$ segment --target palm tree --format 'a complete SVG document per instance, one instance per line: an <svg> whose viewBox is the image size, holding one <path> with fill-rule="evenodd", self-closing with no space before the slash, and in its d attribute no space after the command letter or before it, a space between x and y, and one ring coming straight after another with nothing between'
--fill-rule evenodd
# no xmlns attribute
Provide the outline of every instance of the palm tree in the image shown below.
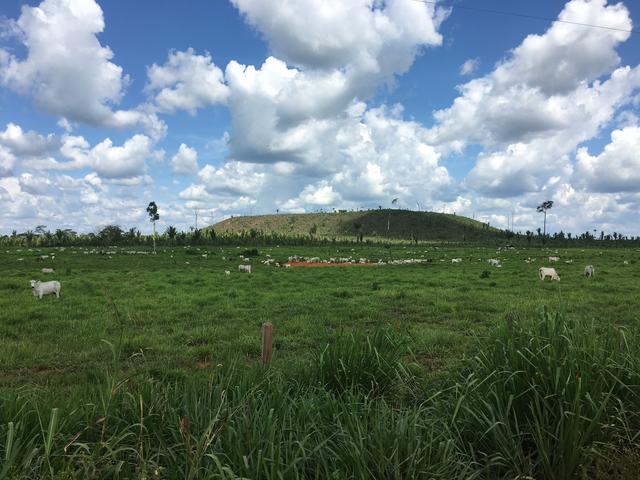
<svg viewBox="0 0 640 480"><path fill-rule="evenodd" d="M544 213L544 215L543 236L546 236L546 222L547 210L551 209L553 205L554 201L545 201L537 207L537 212L540 213Z"/></svg>
<svg viewBox="0 0 640 480"><path fill-rule="evenodd" d="M149 204L146 210L153 225L153 249L154 255L156 252L156 221L160 218L158 212L157 204L153 201L149 203Z"/></svg>
<svg viewBox="0 0 640 480"><path fill-rule="evenodd" d="M177 233L177 229L173 226L169 225L171 226L168 226L165 233L170 238L172 245L173 243Z"/></svg>

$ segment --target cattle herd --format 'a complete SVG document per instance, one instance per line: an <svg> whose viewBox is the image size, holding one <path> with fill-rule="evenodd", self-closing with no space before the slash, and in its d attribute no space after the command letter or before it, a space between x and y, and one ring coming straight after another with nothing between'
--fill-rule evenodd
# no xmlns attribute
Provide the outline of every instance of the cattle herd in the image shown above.
<svg viewBox="0 0 640 480"><path fill-rule="evenodd" d="M418 264L433 261L430 259L402 259L373 262L366 258L360 258L346 257L323 260L318 257L307 257L295 255L289 257L287 262L278 263L267 255L267 259L261 263L269 266L282 267L290 267L292 263L333 264L367 264L371 263L377 265L401 265ZM50 281L30 280L33 295L39 299L48 294L55 294L58 299L60 297L61 285L59 281ZM560 281L560 276L554 267L539 267L538 272L539 281L544 281L547 277L552 281ZM595 274L595 269L593 265L588 265L584 268L583 276L587 278L593 278ZM238 265L238 272L251 274L252 270L251 264L247 263ZM494 258L490 258L485 261L492 266L498 268L502 267L501 260ZM37 261L55 260L55 255L38 255ZM55 273L55 269L46 267L41 269L42 274L50 274ZM549 263L555 263L561 261L559 256L548 256ZM451 258L451 264L459 264L463 262L462 257ZM537 259L527 258L525 263L533 263ZM249 258L242 256L239 259L249 262ZM224 274L228 276L232 273L225 269ZM146 254L149 252L125 252L129 253L142 253ZM572 263L572 260L566 260L565 263ZM107 253L115 255L115 251ZM206 254L202 256L206 259Z"/></svg>

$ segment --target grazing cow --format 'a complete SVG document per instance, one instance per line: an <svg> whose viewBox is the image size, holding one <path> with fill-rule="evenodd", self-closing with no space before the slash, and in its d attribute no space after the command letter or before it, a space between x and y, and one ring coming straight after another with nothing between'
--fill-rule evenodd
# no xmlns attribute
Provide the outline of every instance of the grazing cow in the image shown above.
<svg viewBox="0 0 640 480"><path fill-rule="evenodd" d="M225 270L224 273L226 276L229 276L231 272L229 270Z"/></svg>
<svg viewBox="0 0 640 480"><path fill-rule="evenodd" d="M54 269L52 268L42 268L42 272L43 274L48 273L55 273Z"/></svg>
<svg viewBox="0 0 640 480"><path fill-rule="evenodd" d="M548 258L549 262L557 262L561 259L559 257L555 256L551 256L549 257Z"/></svg>
<svg viewBox="0 0 640 480"><path fill-rule="evenodd" d="M462 261L462 259L460 258L453 258L452 260L451 258L451 263L461 263Z"/></svg>
<svg viewBox="0 0 640 480"><path fill-rule="evenodd" d="M238 270L242 272L251 273L251 265L239 265L238 268Z"/></svg>
<svg viewBox="0 0 640 480"><path fill-rule="evenodd" d="M594 267L591 265L589 265L585 267L584 272L584 276L588 278L590 278L594 276L595 272Z"/></svg>
<svg viewBox="0 0 640 480"><path fill-rule="evenodd" d="M42 296L48 294L55 294L58 299L60 295L61 284L57 281L42 282L38 280L31 280L31 284L33 295L39 297L37 298L42 299Z"/></svg>
<svg viewBox="0 0 640 480"><path fill-rule="evenodd" d="M552 268L540 267L539 270L539 277L541 281L544 281L547 276L549 276L553 282L553 280L560 281L560 278L555 269L556 268Z"/></svg>
<svg viewBox="0 0 640 480"><path fill-rule="evenodd" d="M492 258L487 260L488 263L493 266L500 267L501 265L500 260Z"/></svg>

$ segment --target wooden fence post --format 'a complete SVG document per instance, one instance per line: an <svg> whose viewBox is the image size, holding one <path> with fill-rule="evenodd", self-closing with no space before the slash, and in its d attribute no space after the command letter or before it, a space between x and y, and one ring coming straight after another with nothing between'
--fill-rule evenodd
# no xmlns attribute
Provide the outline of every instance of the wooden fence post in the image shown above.
<svg viewBox="0 0 640 480"><path fill-rule="evenodd" d="M268 364L271 362L272 354L272 343L273 325L267 322L262 324L262 364Z"/></svg>

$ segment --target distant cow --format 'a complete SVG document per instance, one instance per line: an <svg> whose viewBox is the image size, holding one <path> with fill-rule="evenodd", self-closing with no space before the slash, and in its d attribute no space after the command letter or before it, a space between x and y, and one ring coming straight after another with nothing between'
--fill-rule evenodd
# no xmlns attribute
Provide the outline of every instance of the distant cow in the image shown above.
<svg viewBox="0 0 640 480"><path fill-rule="evenodd" d="M41 270L43 274L48 273L55 273L54 269L52 268L42 268L42 270Z"/></svg>
<svg viewBox="0 0 640 480"><path fill-rule="evenodd" d="M251 273L251 265L239 265L238 268L238 270L242 272Z"/></svg>
<svg viewBox="0 0 640 480"><path fill-rule="evenodd" d="M462 261L462 259L460 258L453 258L452 260L451 258L451 263L461 263Z"/></svg>
<svg viewBox="0 0 640 480"><path fill-rule="evenodd" d="M560 278L555 269L556 268L552 268L540 267L539 270L539 277L541 281L544 281L547 276L549 276L553 282L553 280L560 281Z"/></svg>
<svg viewBox="0 0 640 480"><path fill-rule="evenodd" d="M500 260L492 258L487 260L488 263L493 266L500 267L501 265Z"/></svg>
<svg viewBox="0 0 640 480"><path fill-rule="evenodd" d="M548 261L551 262L558 262L560 259L560 257L554 256L550 256L549 258L548 256Z"/></svg>
<svg viewBox="0 0 640 480"><path fill-rule="evenodd" d="M42 282L38 280L31 280L31 284L33 295L41 299L43 295L51 294L55 294L58 299L60 295L61 286L58 281L54 281Z"/></svg>
<svg viewBox="0 0 640 480"><path fill-rule="evenodd" d="M590 278L594 276L595 272L595 270L593 266L591 265L589 265L585 267L584 272L584 276L588 278Z"/></svg>

